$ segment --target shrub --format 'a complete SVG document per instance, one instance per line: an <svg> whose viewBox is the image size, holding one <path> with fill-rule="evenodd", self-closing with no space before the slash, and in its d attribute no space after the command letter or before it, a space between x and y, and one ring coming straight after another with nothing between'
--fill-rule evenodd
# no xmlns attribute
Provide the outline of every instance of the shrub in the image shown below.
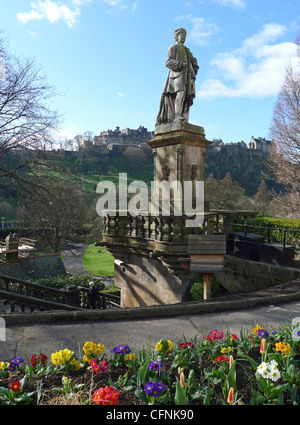
<svg viewBox="0 0 300 425"><path fill-rule="evenodd" d="M204 284L203 279L204 278L198 278L192 285L190 291L191 296L192 300L196 300L195 301L203 299ZM220 288L218 283L213 277L212 282L211 296L213 297L218 295L220 291Z"/></svg>
<svg viewBox="0 0 300 425"><path fill-rule="evenodd" d="M49 287L60 289L68 285L70 285L88 287L89 282L93 280L93 278L89 275L68 275L66 276L50 277L42 279L35 281L35 283ZM102 291L105 287L104 283L98 280L94 281L97 285L98 290Z"/></svg>

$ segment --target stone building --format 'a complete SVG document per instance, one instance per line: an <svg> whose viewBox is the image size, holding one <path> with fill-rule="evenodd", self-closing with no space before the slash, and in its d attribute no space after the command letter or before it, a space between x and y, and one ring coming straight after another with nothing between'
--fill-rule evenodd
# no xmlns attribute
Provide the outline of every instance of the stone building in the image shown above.
<svg viewBox="0 0 300 425"><path fill-rule="evenodd" d="M149 142L153 136L153 132L149 132L145 127L141 126L137 129L131 129L127 128L123 130L120 130L120 127L116 127L115 130L109 130L101 132L99 135L94 137L94 144L97 145L107 145L107 146L116 144L117 145L138 145Z"/></svg>
<svg viewBox="0 0 300 425"><path fill-rule="evenodd" d="M248 146L249 149L259 150L268 154L273 144L273 141L269 140L266 139L261 137L255 138L252 136Z"/></svg>

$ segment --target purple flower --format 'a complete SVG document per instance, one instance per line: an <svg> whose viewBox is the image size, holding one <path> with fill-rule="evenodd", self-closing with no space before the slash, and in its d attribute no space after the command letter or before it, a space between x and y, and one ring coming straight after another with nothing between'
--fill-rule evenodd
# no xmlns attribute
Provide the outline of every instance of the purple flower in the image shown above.
<svg viewBox="0 0 300 425"><path fill-rule="evenodd" d="M268 336L270 334L266 331L267 330L261 329L259 330L258 330L257 334L262 338L264 338Z"/></svg>
<svg viewBox="0 0 300 425"><path fill-rule="evenodd" d="M162 362L157 360L152 360L148 365L148 369L154 371L158 372L158 374L163 373L164 373L164 370Z"/></svg>
<svg viewBox="0 0 300 425"><path fill-rule="evenodd" d="M8 368L10 372L14 372L16 368L16 365L14 363L10 363Z"/></svg>
<svg viewBox="0 0 300 425"><path fill-rule="evenodd" d="M151 395L153 397L157 397L161 394L159 393L162 392L166 391L166 389L164 385L157 381L158 382L148 382L144 387L144 393Z"/></svg>
<svg viewBox="0 0 300 425"><path fill-rule="evenodd" d="M129 354L131 350L130 349L127 345L122 345L122 344L117 346L111 351L115 354Z"/></svg>
<svg viewBox="0 0 300 425"><path fill-rule="evenodd" d="M22 357L15 357L17 358L13 358L11 361L11 363L13 363L15 365L19 365L20 363L24 363L24 358Z"/></svg>

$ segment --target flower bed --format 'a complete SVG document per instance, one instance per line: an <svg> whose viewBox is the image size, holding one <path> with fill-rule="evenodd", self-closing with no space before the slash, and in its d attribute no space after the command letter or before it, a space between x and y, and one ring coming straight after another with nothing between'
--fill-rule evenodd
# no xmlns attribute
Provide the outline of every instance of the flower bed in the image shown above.
<svg viewBox="0 0 300 425"><path fill-rule="evenodd" d="M49 359L44 353L35 353L28 361L21 357L15 357L9 362L0 361L0 404L32 404L53 405L57 404L104 405L258 405L296 405L300 403L300 331L289 324L276 330L266 329L258 325L249 332L241 332L239 336L213 329L209 334L191 341L179 341L175 343L163 338L153 347L148 347L134 353L126 344L120 344L107 353L103 344L88 341L83 345L81 353L75 353L68 348L52 353Z"/></svg>

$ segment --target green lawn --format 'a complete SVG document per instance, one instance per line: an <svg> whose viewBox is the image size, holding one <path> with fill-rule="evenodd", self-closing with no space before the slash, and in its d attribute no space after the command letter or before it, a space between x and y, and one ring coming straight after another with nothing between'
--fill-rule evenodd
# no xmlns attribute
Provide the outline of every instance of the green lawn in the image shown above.
<svg viewBox="0 0 300 425"><path fill-rule="evenodd" d="M92 273L97 276L103 277L107 277L114 276L114 258L108 253L104 247L97 247L93 244L91 244L84 253L83 258L83 265L87 271Z"/></svg>

